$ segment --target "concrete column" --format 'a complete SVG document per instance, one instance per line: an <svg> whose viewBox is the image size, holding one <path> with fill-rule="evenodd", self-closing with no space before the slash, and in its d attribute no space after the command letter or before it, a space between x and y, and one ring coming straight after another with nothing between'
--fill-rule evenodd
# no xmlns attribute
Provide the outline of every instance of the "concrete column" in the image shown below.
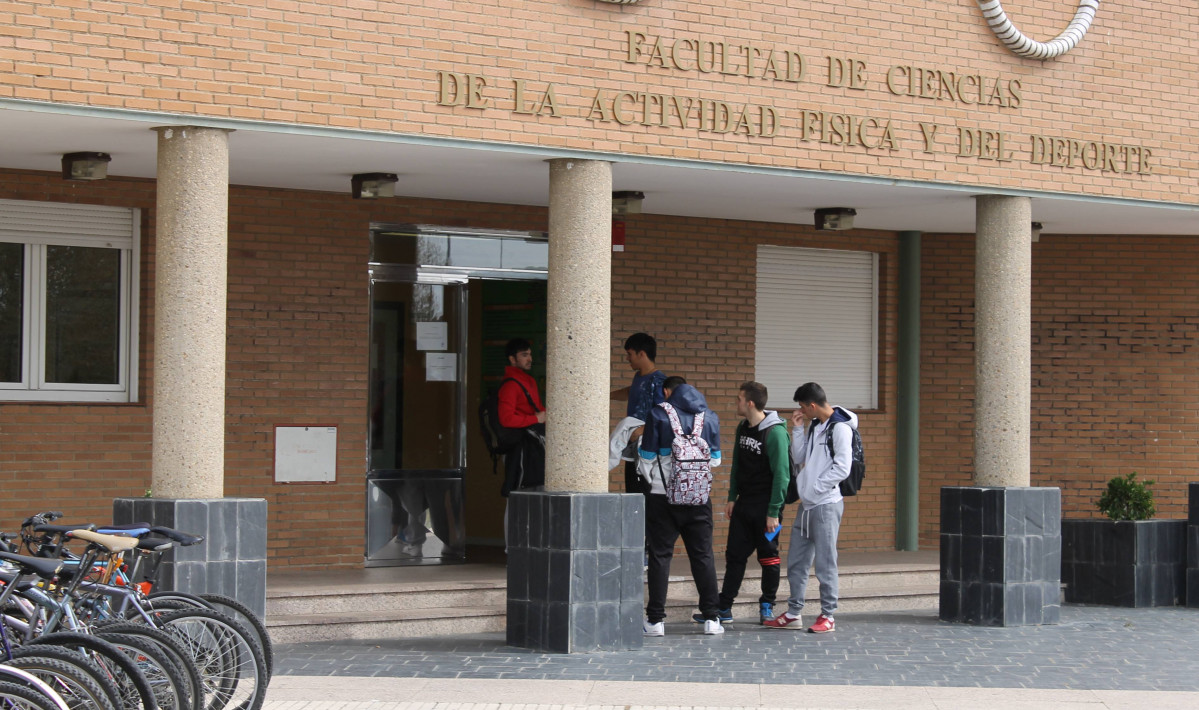
<svg viewBox="0 0 1199 710"><path fill-rule="evenodd" d="M227 130L175 126L158 128L154 330L152 492L156 498L210 499L223 497L225 421L226 308L228 227L228 182L229 162Z"/></svg>
<svg viewBox="0 0 1199 710"><path fill-rule="evenodd" d="M976 350L975 387L974 484L978 486L1030 486L1031 334L1031 200L1025 197L979 196L976 203L976 265L975 334Z"/></svg>
<svg viewBox="0 0 1199 710"><path fill-rule="evenodd" d="M549 210L549 254L547 296L547 415L546 489L550 491L608 492L607 461L610 357L611 225L611 165L604 161L557 159L550 161Z"/></svg>

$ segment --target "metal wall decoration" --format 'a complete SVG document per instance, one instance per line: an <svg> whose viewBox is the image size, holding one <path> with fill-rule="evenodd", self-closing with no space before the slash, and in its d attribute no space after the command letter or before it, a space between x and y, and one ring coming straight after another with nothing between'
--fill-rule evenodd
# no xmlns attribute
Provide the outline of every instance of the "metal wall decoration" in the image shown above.
<svg viewBox="0 0 1199 710"><path fill-rule="evenodd" d="M1098 9L1100 0L1080 0L1077 11L1065 30L1055 38L1044 43L1032 39L1023 34L1008 18L999 0L976 0L991 29L1007 49L1020 56L1041 60L1052 59L1063 55L1075 47L1086 34Z"/></svg>

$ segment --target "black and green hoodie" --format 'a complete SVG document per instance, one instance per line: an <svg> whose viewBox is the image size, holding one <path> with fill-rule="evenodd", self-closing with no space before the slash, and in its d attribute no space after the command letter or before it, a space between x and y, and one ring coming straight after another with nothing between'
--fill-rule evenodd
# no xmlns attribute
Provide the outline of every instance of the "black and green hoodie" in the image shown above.
<svg viewBox="0 0 1199 710"><path fill-rule="evenodd" d="M790 478L790 460L789 439L785 424L775 411L767 410L764 418L757 427L751 427L747 420L742 420L736 430L730 478L729 501L735 501L739 497L768 498L767 515L771 517L779 517Z"/></svg>

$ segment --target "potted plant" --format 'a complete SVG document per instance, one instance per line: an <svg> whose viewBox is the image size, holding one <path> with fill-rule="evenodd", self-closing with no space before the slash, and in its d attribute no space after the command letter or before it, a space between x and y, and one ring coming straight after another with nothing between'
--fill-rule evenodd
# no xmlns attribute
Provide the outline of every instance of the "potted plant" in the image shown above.
<svg viewBox="0 0 1199 710"><path fill-rule="evenodd" d="M1097 503L1099 509L1108 519L1067 519L1062 521L1062 581L1066 586L1065 601L1069 603L1086 603L1134 607L1179 605L1185 596L1186 520L1151 519L1154 513L1152 481L1138 480L1136 472L1112 478Z"/></svg>

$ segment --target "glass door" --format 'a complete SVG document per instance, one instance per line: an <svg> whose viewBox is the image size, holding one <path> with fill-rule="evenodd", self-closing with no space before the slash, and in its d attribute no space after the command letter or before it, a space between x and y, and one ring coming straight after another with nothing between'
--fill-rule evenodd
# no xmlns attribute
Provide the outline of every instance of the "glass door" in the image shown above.
<svg viewBox="0 0 1199 710"><path fill-rule="evenodd" d="M433 564L465 560L465 541L463 488L465 472L465 392L467 279L452 279L443 274L422 277L417 267L372 264L370 271L370 336L367 497L365 558L367 566Z"/></svg>

